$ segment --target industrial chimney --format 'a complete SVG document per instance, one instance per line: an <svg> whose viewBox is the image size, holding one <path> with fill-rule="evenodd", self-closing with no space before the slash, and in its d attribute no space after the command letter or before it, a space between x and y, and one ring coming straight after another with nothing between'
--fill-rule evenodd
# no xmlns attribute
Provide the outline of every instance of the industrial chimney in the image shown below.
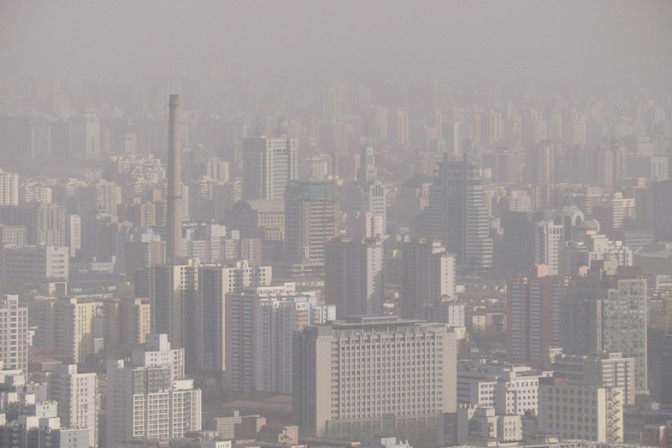
<svg viewBox="0 0 672 448"><path fill-rule="evenodd" d="M168 159L168 190L167 195L168 217L167 242L167 263L174 263L178 261L182 254L182 195L181 172L181 153L179 133L179 95L173 94L169 96L169 136Z"/></svg>

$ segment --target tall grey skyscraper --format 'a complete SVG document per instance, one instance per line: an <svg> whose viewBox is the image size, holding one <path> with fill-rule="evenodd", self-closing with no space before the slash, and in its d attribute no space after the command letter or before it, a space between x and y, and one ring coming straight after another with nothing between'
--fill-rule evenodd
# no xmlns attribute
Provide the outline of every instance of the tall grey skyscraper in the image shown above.
<svg viewBox="0 0 672 448"><path fill-rule="evenodd" d="M561 323L559 308L564 298L568 281L563 277L551 275L548 265L534 265L530 271L529 275L524 277L520 276L509 279L507 285L507 324L508 360L514 362L524 362L540 368L550 346L559 346Z"/></svg>
<svg viewBox="0 0 672 448"><path fill-rule="evenodd" d="M448 250L457 255L457 264L485 272L491 268L493 256L493 242L490 236L490 217L484 203L484 191L477 164L468 162L465 156L464 161L449 161L446 155L434 183L430 189L429 200L420 231L420 236L442 239Z"/></svg>
<svg viewBox="0 0 672 448"><path fill-rule="evenodd" d="M155 265L150 268L150 285L152 332L167 334L172 346L176 348L185 348L192 365L196 366L195 359L196 351L193 346L195 342L195 324L193 314L196 310L195 305L195 299L198 289L198 265L190 264L177 264Z"/></svg>
<svg viewBox="0 0 672 448"><path fill-rule="evenodd" d="M193 306L193 319L195 326L192 336L195 340L194 347L196 351L195 359L199 370L203 372L211 372L216 379L223 380L223 374L225 370L226 353L226 323L225 308L226 294L233 292L239 292L246 288L270 285L272 278L272 270L270 266L252 266L246 261L242 260L228 266L201 266L198 271L198 291L195 295L196 300Z"/></svg>
<svg viewBox="0 0 672 448"><path fill-rule="evenodd" d="M375 163L375 154L372 147L365 147L361 149L360 158L360 165L357 172L356 181L345 185L344 189L343 206L343 210L350 215L354 215L358 212L366 212L376 219L380 220L383 233L386 229L387 209L387 192L385 187L381 181L377 179L377 171Z"/></svg>
<svg viewBox="0 0 672 448"><path fill-rule="evenodd" d="M290 182L285 195L285 250L287 267L289 275L315 274L323 271L325 257L324 252L325 243L339 234L340 228L340 204L336 186L332 182L309 178L302 180Z"/></svg>
<svg viewBox="0 0 672 448"><path fill-rule="evenodd" d="M168 191L167 195L168 215L167 250L167 261L174 262L182 255L182 194L181 171L181 154L179 130L179 95L170 95L169 104L169 137L168 160Z"/></svg>
<svg viewBox="0 0 672 448"><path fill-rule="evenodd" d="M252 138L246 138L243 143L243 199L283 199L287 183L298 177L298 143L296 139L285 137L274 138L264 136Z"/></svg>
<svg viewBox="0 0 672 448"><path fill-rule="evenodd" d="M435 321L440 320L439 306L444 299L455 299L455 257L447 252L445 246L439 241L421 239L417 241L405 243L402 248L401 262L402 269L400 305L400 314L402 318Z"/></svg>
<svg viewBox="0 0 672 448"><path fill-rule="evenodd" d="M349 239L337 238L325 243L325 297L328 303L335 305L338 317L367 315L374 316L383 315L383 249L382 242L377 239Z"/></svg>
<svg viewBox="0 0 672 448"><path fill-rule="evenodd" d="M634 278L622 275L608 275L607 270L592 268L586 278L581 278L569 289L561 307L562 314L561 321L566 323L561 330L561 345L569 354L584 355L595 355L606 352L617 352L626 357L635 358L635 385L638 392L647 391L648 376L647 371L647 282L645 278Z"/></svg>

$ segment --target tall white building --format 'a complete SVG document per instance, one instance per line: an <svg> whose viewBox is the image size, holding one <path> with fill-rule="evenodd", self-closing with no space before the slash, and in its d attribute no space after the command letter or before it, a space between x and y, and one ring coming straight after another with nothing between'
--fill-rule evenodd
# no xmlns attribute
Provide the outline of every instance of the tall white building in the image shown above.
<svg viewBox="0 0 672 448"><path fill-rule="evenodd" d="M97 373L78 373L77 364L55 366L53 372L48 374L48 398L58 402L58 416L62 425L72 429L83 429L88 431L88 447L98 447L98 421L100 406L100 397L98 391Z"/></svg>
<svg viewBox="0 0 672 448"><path fill-rule="evenodd" d="M385 186L378 178L375 162L375 153L373 147L363 147L360 154L359 165L357 173L356 180L345 189L345 195L342 209L350 214L358 212L370 213L374 217L378 217L382 222L382 226L383 234L386 230L387 212L387 190Z"/></svg>
<svg viewBox="0 0 672 448"><path fill-rule="evenodd" d="M535 254L535 263L548 265L549 275L558 275L560 271L560 251L564 238L564 229L563 225L554 223L551 219L547 220L542 220L536 223L535 228L534 242Z"/></svg>
<svg viewBox="0 0 672 448"><path fill-rule="evenodd" d="M20 369L27 373L28 357L28 309L19 305L19 298L15 295L5 295L0 298L0 364L5 369Z"/></svg>
<svg viewBox="0 0 672 448"><path fill-rule="evenodd" d="M322 181L311 178L292 182L287 187L285 195L285 260L289 274L296 275L321 273L324 267L324 243L339 235L340 227L340 203L336 185L329 181Z"/></svg>
<svg viewBox="0 0 672 448"><path fill-rule="evenodd" d="M183 349L171 350L167 335L148 335L148 343L144 351L133 354L132 361L116 360L107 360L107 384L106 427L107 435L106 446L113 447L122 442L135 438L162 440L181 438L187 432L201 430L201 391L194 388L193 380L183 377Z"/></svg>
<svg viewBox="0 0 672 448"><path fill-rule="evenodd" d="M375 316L383 314L383 252L382 241L375 239L351 239L337 238L325 243L325 297L327 302L336 306L336 310L339 317L364 315Z"/></svg>
<svg viewBox="0 0 672 448"><path fill-rule="evenodd" d="M286 137L274 138L264 136L253 138L245 138L243 144L243 199L283 199L288 182L298 177L298 143L296 139Z"/></svg>
<svg viewBox="0 0 672 448"><path fill-rule="evenodd" d="M335 438L345 438L355 435L391 434L397 432L412 432L433 427L440 413L456 411L456 337L445 324L432 324L401 320L395 317L359 317L317 326L310 326L294 334L294 375L293 398L295 418L306 435Z"/></svg>
<svg viewBox="0 0 672 448"><path fill-rule="evenodd" d="M400 316L409 319L421 319L435 321L441 316L437 311L444 298L455 299L455 257L447 252L445 247L440 241L421 239L417 241L405 243L402 248L401 261L402 267L400 308Z"/></svg>
<svg viewBox="0 0 672 448"><path fill-rule="evenodd" d="M0 205L19 205L19 176L15 173L5 172L0 169Z"/></svg>

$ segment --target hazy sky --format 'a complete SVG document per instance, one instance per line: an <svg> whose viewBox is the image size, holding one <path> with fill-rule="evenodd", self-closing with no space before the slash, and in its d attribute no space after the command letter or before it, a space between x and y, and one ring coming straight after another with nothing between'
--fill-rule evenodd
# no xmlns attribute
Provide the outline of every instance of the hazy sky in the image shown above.
<svg viewBox="0 0 672 448"><path fill-rule="evenodd" d="M13 74L136 77L173 73L175 77L248 73L253 78L277 77L314 77L345 78L384 77L411 81L436 79L459 83L529 83L556 86L589 85L660 86L672 80L672 0L472 1L399 1L395 0L329 1L305 0L296 1L134 0L0 0L0 72Z"/></svg>

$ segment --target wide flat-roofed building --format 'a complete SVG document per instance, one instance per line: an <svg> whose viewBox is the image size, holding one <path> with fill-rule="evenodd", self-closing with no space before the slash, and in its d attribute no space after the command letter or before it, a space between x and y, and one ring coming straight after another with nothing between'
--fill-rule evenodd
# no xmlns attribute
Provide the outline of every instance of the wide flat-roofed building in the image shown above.
<svg viewBox="0 0 672 448"><path fill-rule="evenodd" d="M413 433L434 428L438 413L456 412L456 336L445 324L433 324L390 317L357 317L318 326L310 326L294 334L294 383L293 388L295 417L305 436L313 436L337 438L398 432Z"/></svg>

